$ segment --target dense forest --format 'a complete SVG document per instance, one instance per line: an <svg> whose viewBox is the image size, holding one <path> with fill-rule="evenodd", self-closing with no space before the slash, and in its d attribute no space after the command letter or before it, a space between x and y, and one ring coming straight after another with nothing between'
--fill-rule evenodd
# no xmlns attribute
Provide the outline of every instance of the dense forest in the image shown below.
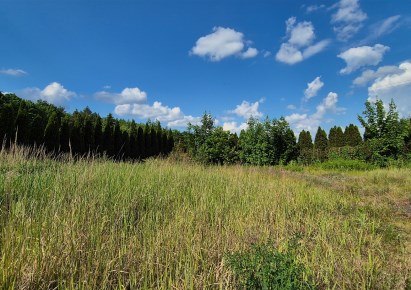
<svg viewBox="0 0 411 290"><path fill-rule="evenodd" d="M117 120L110 114L104 118L86 108L81 112L75 111L71 114L66 112L63 108L54 106L43 101L31 102L20 98L13 94L0 94L0 136L3 141L3 147L7 148L16 141L18 145L43 147L51 154L70 153L74 156L83 156L88 154L99 155L105 155L117 160L139 160L153 156L166 155L173 149L174 143L172 131L162 128L159 122L148 122L144 124L138 124L134 121Z"/></svg>
<svg viewBox="0 0 411 290"><path fill-rule="evenodd" d="M248 119L248 128L238 135L224 130L219 126L215 126L215 121L211 114L205 113L198 125L189 124L187 130L183 132L162 128L158 121L139 124L135 122L116 119L110 114L104 118L86 108L82 111L68 113L62 108L40 101L36 103L22 99L13 94L0 94L0 136L3 141L3 147L7 148L12 143L28 146L43 146L51 154L69 153L73 156L83 156L89 154L105 155L118 160L141 160L152 156L167 155L173 150L178 154L188 155L193 160L207 164L230 164L271 165L286 164L293 162L306 165L335 159L360 160L381 166L397 160L406 161L411 160L411 119L400 119L393 100L386 109L382 101L378 100L374 103L366 102L364 112L358 118L365 131L362 138L359 128L351 123L343 129L336 126L332 127L328 134L320 126L313 138L309 131L301 131L297 139L285 118L260 120L253 118Z"/></svg>

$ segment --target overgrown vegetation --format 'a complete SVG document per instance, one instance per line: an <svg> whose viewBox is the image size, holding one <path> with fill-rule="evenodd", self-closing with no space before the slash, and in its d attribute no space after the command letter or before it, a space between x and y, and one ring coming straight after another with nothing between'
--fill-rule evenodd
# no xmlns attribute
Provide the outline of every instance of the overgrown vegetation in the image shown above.
<svg viewBox="0 0 411 290"><path fill-rule="evenodd" d="M163 129L158 121L153 123L149 121L145 124L137 124L133 121L116 120L110 113L106 118L102 118L96 113L87 108L80 112L76 110L73 114L66 113L63 108L52 105L42 101L35 103L19 98L13 94L4 94L0 93L0 144L8 148L14 143L26 146L44 147L50 153L58 154L63 153L69 153L73 156L98 155L104 155L119 160L139 160L153 156L166 155L170 153L174 145L173 135L171 131Z"/></svg>
<svg viewBox="0 0 411 290"><path fill-rule="evenodd" d="M167 159L150 159L143 163L116 162L99 159L51 159L44 152L14 147L0 153L0 284L3 289L234 289L241 280L234 271L226 257L231 253L240 253L237 260L242 269L259 270L273 277L282 277L292 285L299 282L302 274L304 283L323 289L405 289L411 270L411 249L410 206L411 170L394 168L360 171L356 173L300 167L300 171L288 171L282 168L242 166L206 166ZM257 251L253 250L253 245L270 245Z"/></svg>

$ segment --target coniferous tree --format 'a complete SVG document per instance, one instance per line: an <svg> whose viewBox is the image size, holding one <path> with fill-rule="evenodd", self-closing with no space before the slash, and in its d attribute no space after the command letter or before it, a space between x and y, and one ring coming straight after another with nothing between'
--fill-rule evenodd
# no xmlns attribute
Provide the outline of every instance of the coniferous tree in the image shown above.
<svg viewBox="0 0 411 290"><path fill-rule="evenodd" d="M93 151L95 147L94 132L93 124L90 115L85 115L84 120L83 126L84 144L85 153L89 153Z"/></svg>
<svg viewBox="0 0 411 290"><path fill-rule="evenodd" d="M321 161L323 161L327 158L328 142L327 135L325 131L320 127L318 127L314 142L314 147L317 158Z"/></svg>
<svg viewBox="0 0 411 290"><path fill-rule="evenodd" d="M71 129L70 122L71 124L70 116L67 115L63 117L61 121L60 140L60 150L63 152L69 152L70 150L70 145Z"/></svg>
<svg viewBox="0 0 411 290"><path fill-rule="evenodd" d="M43 145L44 141L44 137L45 123L43 119L40 115L36 114L33 119L31 123L30 137L31 143L37 145L35 146L39 146Z"/></svg>
<svg viewBox="0 0 411 290"><path fill-rule="evenodd" d="M304 130L300 132L297 145L299 150L299 157L300 161L304 164L309 164L312 162L313 152L313 143L310 131L306 131Z"/></svg>
<svg viewBox="0 0 411 290"><path fill-rule="evenodd" d="M115 150L114 149L114 140L113 136L114 130L114 120L111 114L108 114L108 115L105 121L105 125L103 133L103 149L106 153L109 156L113 156Z"/></svg>
<svg viewBox="0 0 411 290"><path fill-rule="evenodd" d="M15 111L12 105L8 103L7 103L0 108L0 134L1 144L4 140L5 141L7 146L13 141L15 129Z"/></svg>
<svg viewBox="0 0 411 290"><path fill-rule="evenodd" d="M343 147L345 144L344 139L344 134L340 126L335 126L331 128L329 132L329 138L328 136L329 142L329 147L337 147L335 148Z"/></svg>
<svg viewBox="0 0 411 290"><path fill-rule="evenodd" d="M94 150L98 153L102 153L103 151L103 135L102 122L101 117L97 115L95 120L94 131Z"/></svg>
<svg viewBox="0 0 411 290"><path fill-rule="evenodd" d="M27 145L29 144L30 136L30 121L26 104L23 100L20 104L15 123L17 134L17 140L19 144Z"/></svg>
<svg viewBox="0 0 411 290"><path fill-rule="evenodd" d="M133 119L130 125L129 145L130 149L130 157L131 159L135 159L138 158L139 154L139 146L137 138L138 138L138 131L137 126L134 120Z"/></svg>
<svg viewBox="0 0 411 290"><path fill-rule="evenodd" d="M136 157L137 158L142 159L146 156L145 135L143 128L140 126L139 126L137 131L137 135L138 153Z"/></svg>
<svg viewBox="0 0 411 290"><path fill-rule="evenodd" d="M117 159L121 159L123 155L124 151L123 150L124 144L122 138L122 133L120 127L120 125L118 121L115 121L113 139L114 137L114 151L115 149L114 155Z"/></svg>
<svg viewBox="0 0 411 290"><path fill-rule="evenodd" d="M345 145L353 147L360 145L362 141L362 138L358 127L353 124L350 124L345 128L344 133Z"/></svg>
<svg viewBox="0 0 411 290"><path fill-rule="evenodd" d="M44 138L45 144L47 149L52 152L56 152L59 150L60 138L60 120L58 116L57 112L53 112L50 116L44 132Z"/></svg>

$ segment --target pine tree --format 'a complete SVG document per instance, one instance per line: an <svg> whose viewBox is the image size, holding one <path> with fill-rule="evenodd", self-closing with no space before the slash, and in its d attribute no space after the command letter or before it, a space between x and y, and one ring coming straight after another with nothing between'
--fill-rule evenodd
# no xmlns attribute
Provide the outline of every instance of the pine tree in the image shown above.
<svg viewBox="0 0 411 290"><path fill-rule="evenodd" d="M137 142L138 132L137 126L134 120L133 119L130 125L129 144L130 150L129 154L131 159L135 159L138 158L139 154L139 146Z"/></svg>
<svg viewBox="0 0 411 290"><path fill-rule="evenodd" d="M313 144L311 135L309 131L304 130L300 132L298 140L297 146L299 150L299 160L304 164L309 164L312 162L313 154Z"/></svg>
<svg viewBox="0 0 411 290"><path fill-rule="evenodd" d="M70 150L70 145L71 129L70 122L71 124L70 116L67 115L62 118L61 122L60 141L60 150L63 152L69 152Z"/></svg>
<svg viewBox="0 0 411 290"><path fill-rule="evenodd" d="M362 141L362 138L358 127L352 124L349 124L345 129L344 133L345 145L353 147L360 145Z"/></svg>
<svg viewBox="0 0 411 290"><path fill-rule="evenodd" d="M140 126L139 125L137 132L137 139L138 153L136 157L137 158L142 159L146 156L145 135L143 128Z"/></svg>
<svg viewBox="0 0 411 290"><path fill-rule="evenodd" d="M102 153L103 151L103 135L102 122L101 117L97 115L95 120L94 129L94 147L93 149L98 153Z"/></svg>
<svg viewBox="0 0 411 290"><path fill-rule="evenodd" d="M117 159L121 159L121 156L122 158L124 151L124 147L123 149L124 144L122 138L122 133L120 127L120 125L118 121L115 121L113 139L114 137L114 151L115 149L114 155Z"/></svg>
<svg viewBox="0 0 411 290"><path fill-rule="evenodd" d="M335 148L343 147L345 144L344 139L344 134L340 126L335 126L331 128L329 132L329 147L337 147Z"/></svg>
<svg viewBox="0 0 411 290"><path fill-rule="evenodd" d="M114 120L111 114L108 114L108 115L105 121L105 125L103 133L103 149L109 157L114 155L114 140L113 136L114 130Z"/></svg>
<svg viewBox="0 0 411 290"><path fill-rule="evenodd" d="M56 112L53 112L50 116L44 132L44 139L46 147L49 151L54 152L59 150L60 138L60 120Z"/></svg>
<svg viewBox="0 0 411 290"><path fill-rule="evenodd" d="M16 125L15 123L17 134L17 140L19 144L27 145L29 144L30 136L30 121L26 104L23 100L20 104L16 119Z"/></svg>
<svg viewBox="0 0 411 290"><path fill-rule="evenodd" d="M11 143L14 139L15 125L15 111L12 105L8 103L5 104L5 105L0 108L0 138L1 142L0 143L6 142L6 146Z"/></svg>
<svg viewBox="0 0 411 290"><path fill-rule="evenodd" d="M320 127L318 127L314 142L314 146L315 152L317 156L320 161L324 161L327 157L328 141L326 132Z"/></svg>

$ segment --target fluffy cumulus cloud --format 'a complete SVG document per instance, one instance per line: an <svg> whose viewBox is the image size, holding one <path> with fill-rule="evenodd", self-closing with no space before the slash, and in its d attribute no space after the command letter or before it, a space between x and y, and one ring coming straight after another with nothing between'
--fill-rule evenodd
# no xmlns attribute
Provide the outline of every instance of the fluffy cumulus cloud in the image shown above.
<svg viewBox="0 0 411 290"><path fill-rule="evenodd" d="M375 70L370 70L370 69L363 71L361 75L355 79L354 78L353 85L356 86L364 86L373 81L379 78L382 78L389 75L401 73L403 71L397 66L383 66Z"/></svg>
<svg viewBox="0 0 411 290"><path fill-rule="evenodd" d="M221 27L214 27L213 32L205 36L201 37L196 41L196 45L191 49L190 54L208 58L212 61L219 61L227 57L232 56L236 56L242 58L250 58L255 57L258 53L257 49L248 46L249 42L244 39L243 33L235 31L234 29Z"/></svg>
<svg viewBox="0 0 411 290"><path fill-rule="evenodd" d="M125 115L134 116L143 119L155 119L161 122L168 121L174 121L183 118L183 115L179 107L175 107L171 108L164 105L160 102L154 101L153 105L145 104L140 104L136 103L132 104L123 104L115 106L115 113L121 116Z"/></svg>
<svg viewBox="0 0 411 290"><path fill-rule="evenodd" d="M252 117L250 116L255 117L257 118L262 117L263 113L259 112L259 106L262 101L262 100L251 103L247 102L249 101L244 101L239 105L237 105L235 109L229 112L245 119Z"/></svg>
<svg viewBox="0 0 411 290"><path fill-rule="evenodd" d="M331 17L331 23L335 26L333 27L338 39L342 41L347 41L362 28L364 22L367 18L367 14L362 11L359 4L359 0L341 0L334 6L338 9Z"/></svg>
<svg viewBox="0 0 411 290"><path fill-rule="evenodd" d="M48 85L43 89L35 88L27 88L18 93L24 98L32 100L43 100L55 105L63 105L77 94L64 88L64 86L57 82L53 82Z"/></svg>
<svg viewBox="0 0 411 290"><path fill-rule="evenodd" d="M389 51L390 47L379 44L377 44L372 47L370 46L363 46L359 47L351 48L345 51L337 56L342 59L346 62L346 67L340 70L340 74L349 74L358 69L365 66L376 65L382 61L385 52Z"/></svg>
<svg viewBox="0 0 411 290"><path fill-rule="evenodd" d="M26 75L27 73L27 72L21 69L2 69L1 71L0 69L0 74L9 75L9 76L13 76L17 77Z"/></svg>
<svg viewBox="0 0 411 290"><path fill-rule="evenodd" d="M304 96L303 100L306 101L307 101L318 94L319 90L324 86L324 83L321 81L321 77L316 77L312 82L308 83L307 84L307 88L304 92Z"/></svg>
<svg viewBox="0 0 411 290"><path fill-rule="evenodd" d="M140 89L136 87L134 88L126 88L121 91L123 92L117 93L113 93L105 91L102 91L95 93L95 99L100 100L116 104L117 105L125 104L130 103L141 103L146 101L147 100L147 96L146 92L140 90Z"/></svg>
<svg viewBox="0 0 411 290"><path fill-rule="evenodd" d="M241 132L241 130L246 130L248 127L247 123L242 123L238 125L237 122L233 121L231 122L224 122L223 125L223 130L228 131L229 131L232 133L237 133L237 134Z"/></svg>
<svg viewBox="0 0 411 290"><path fill-rule="evenodd" d="M320 52L326 48L330 42L329 40L323 40L317 43L313 44L313 42L316 38L314 26L311 22L303 21L305 22L297 22L296 17L290 17L286 22L286 28L287 42L281 44L280 48L276 55L276 60L284 63L292 65L296 63L300 62Z"/></svg>
<svg viewBox="0 0 411 290"><path fill-rule="evenodd" d="M389 103L392 98L396 104L399 111L403 116L411 116L411 94L410 96L411 88L411 62L407 61L402 63L398 66L398 70L391 73L385 75L374 80L374 81L368 89L369 96L369 100L372 101L376 99L377 97L382 100L386 103Z"/></svg>
<svg viewBox="0 0 411 290"><path fill-rule="evenodd" d="M327 113L336 113L341 112L345 110L344 108L337 107L338 100L338 96L335 92L330 92L322 101L321 103L317 105L316 110L313 114L302 114L294 113L290 115L285 117L285 118L290 124L293 128L295 133L297 134L303 130L307 130L314 134L318 127L323 122L325 117Z"/></svg>

